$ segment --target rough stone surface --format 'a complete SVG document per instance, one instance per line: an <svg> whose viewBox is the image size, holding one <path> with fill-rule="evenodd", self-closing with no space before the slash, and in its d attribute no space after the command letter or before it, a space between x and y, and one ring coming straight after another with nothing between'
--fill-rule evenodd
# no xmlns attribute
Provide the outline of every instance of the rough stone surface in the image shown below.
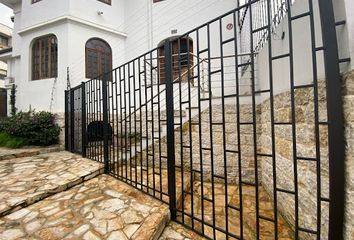
<svg viewBox="0 0 354 240"><path fill-rule="evenodd" d="M39 239L43 240L62 239L110 239L114 240L135 239L158 239L169 218L169 213L168 206L152 198L112 177L105 175L101 175L74 187L68 190L54 195L21 210L8 215L0 219L0 240L25 239Z"/></svg>
<svg viewBox="0 0 354 240"><path fill-rule="evenodd" d="M354 71L352 71L343 76L344 87L343 91L344 95L343 99L344 103L345 131L346 149L346 181L345 202L346 200L345 209L344 239L349 240L354 239Z"/></svg>
<svg viewBox="0 0 354 240"><path fill-rule="evenodd" d="M61 129L59 137L59 144L62 149L64 149L65 143L65 113L56 113L55 116L55 123L59 125L60 129Z"/></svg>
<svg viewBox="0 0 354 240"><path fill-rule="evenodd" d="M207 239L199 235L195 232L186 228L182 225L171 221L166 227L163 232L159 239L160 240L191 240L189 239L198 240L205 240Z"/></svg>
<svg viewBox="0 0 354 240"><path fill-rule="evenodd" d="M3 160L7 160L17 158L25 157L29 157L41 154L55 152L60 150L60 147L58 146L53 146L49 147L42 148L38 147L26 147L18 149L12 149L0 147L0 161Z"/></svg>
<svg viewBox="0 0 354 240"><path fill-rule="evenodd" d="M318 137L316 137L314 96L314 92L313 88L299 88L294 91L294 99L295 107L294 111L291 106L291 92L284 92L274 96L274 118L276 123L290 123L274 125L274 132L275 164L273 164L273 158L264 156L258 157L261 164L261 171L262 185L270 196L274 196L274 187L273 173L276 172L276 185L278 189L283 189L289 191L295 191L296 186L298 190L298 198L299 226L304 228L317 230L317 177L321 176L321 191L320 193L322 198L329 198L328 132L326 125L319 126L318 131ZM272 154L271 106L269 99L259 105L261 112L259 119L260 134L257 139L258 145L258 151L264 154ZM279 211L294 230L295 224L295 199L293 194L277 191L277 204ZM318 121L323 122L327 122L326 94L326 90L324 81L318 81L318 109L317 111ZM321 201L321 239L327 239L328 235L328 203ZM295 143L293 137L292 116L293 112L296 126ZM300 233L300 237L304 239L311 239L314 237L309 234ZM320 168L318 169L315 161L311 161L300 159L302 157L320 161ZM297 175L295 176L294 167L294 157L296 163ZM318 142L319 153L316 152L316 139ZM295 177L297 177L297 186L295 184ZM294 155L294 144L296 148L296 152Z"/></svg>
<svg viewBox="0 0 354 240"><path fill-rule="evenodd" d="M228 211L228 230L232 235L240 236L241 220L240 212L231 207L236 207L240 206L239 187L241 186L228 184L228 196L227 200L228 208L225 207L226 201L225 187L223 183L214 183L215 219L213 217L213 206L212 202L205 200L202 202L201 192L203 188L204 199L213 199L212 189L212 184L198 181L194 181L193 189L185 192L193 191L193 214L198 219L204 219L207 224L202 225L199 221L194 221L194 227L201 233L204 226L204 232L207 237L215 239L227 239L225 234L220 231L216 231L216 236L213 235L213 229L209 226L213 224L213 220L215 220L215 224L217 228L226 231L226 211ZM242 190L243 222L243 235L244 239L256 239L256 191L255 187L241 185ZM258 190L259 196L259 214L264 217L274 220L274 209L272 202L264 188L259 186ZM278 215L278 239L285 240L294 239L294 234L290 226L284 220L281 215ZM274 223L260 219L260 239L274 239ZM184 217L184 221L191 226L191 219L187 216L192 214L192 199L190 194L186 194L184 204L180 209L187 213ZM178 219L181 223L183 220L182 215L178 215Z"/></svg>
<svg viewBox="0 0 354 240"><path fill-rule="evenodd" d="M65 190L82 182L89 177L97 176L103 172L103 165L68 152L54 152L52 153L44 154L28 157L23 157L0 161L0 193L1 197L0 204L0 217L32 204L46 197ZM16 212L12 217L22 212Z"/></svg>

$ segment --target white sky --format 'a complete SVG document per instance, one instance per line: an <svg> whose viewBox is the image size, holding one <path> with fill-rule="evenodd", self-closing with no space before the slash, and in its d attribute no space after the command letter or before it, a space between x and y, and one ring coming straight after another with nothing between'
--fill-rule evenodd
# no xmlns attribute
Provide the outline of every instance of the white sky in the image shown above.
<svg viewBox="0 0 354 240"><path fill-rule="evenodd" d="M1 23L10 27L13 27L13 23L11 22L10 18L13 14L13 13L12 9L11 9L0 3L0 23Z"/></svg>

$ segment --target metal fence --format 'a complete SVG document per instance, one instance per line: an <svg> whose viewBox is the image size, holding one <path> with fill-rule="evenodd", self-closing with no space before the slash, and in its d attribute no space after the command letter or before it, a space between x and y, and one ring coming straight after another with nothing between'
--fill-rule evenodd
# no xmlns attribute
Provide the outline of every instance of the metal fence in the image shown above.
<svg viewBox="0 0 354 240"><path fill-rule="evenodd" d="M292 13L297 10L290 0L280 2L287 12L279 21L272 16L279 8L276 1L253 0L180 36L120 66L112 71L82 84L66 92L66 149L105 164L105 172L168 204L170 208L172 219L211 239L341 239L343 218L344 165L343 123L335 26L332 3L328 0L307 0L308 8L303 12ZM280 45L271 37L264 38L262 46L255 48L259 42L257 35L262 30L270 36L278 27L282 27L285 35ZM262 5L262 26L255 25L256 16L252 13ZM307 49L299 51L298 42L306 37ZM298 28L308 29L308 34L299 34ZM240 31L248 31L249 38L244 39ZM249 48L246 53L241 47L243 41ZM301 68L307 68L307 75L299 74ZM243 62L245 55L249 60Z"/></svg>

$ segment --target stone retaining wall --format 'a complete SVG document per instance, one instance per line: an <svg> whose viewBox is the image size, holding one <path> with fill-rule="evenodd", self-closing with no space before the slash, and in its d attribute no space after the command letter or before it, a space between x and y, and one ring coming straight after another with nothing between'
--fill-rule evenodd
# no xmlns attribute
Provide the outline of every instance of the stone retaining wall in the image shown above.
<svg viewBox="0 0 354 240"><path fill-rule="evenodd" d="M345 124L346 154L346 161L345 159L346 167L346 182L345 201L346 199L345 208L345 216L344 235L344 239L349 240L354 240L354 71L352 71L344 75L343 80L344 89L343 93L344 109Z"/></svg>
<svg viewBox="0 0 354 240"><path fill-rule="evenodd" d="M317 229L316 223L317 205L317 176L321 175L321 196L324 198L329 198L328 147L328 133L326 125L320 125L318 129L319 133L318 139L319 143L319 153L321 168L317 170L316 162L304 160L295 160L295 158L301 157L317 159L316 152L316 137L314 93L312 88L301 88L294 91L295 110L296 140L296 156L294 156L293 128L291 124L278 124L274 126L275 160L276 164L273 167L273 159L270 157L263 157L260 159L262 168L262 184L271 197L273 197L273 172L276 172L276 187L290 191L295 191L295 187L294 164L297 164L297 175L299 221L299 226L309 229ZM268 99L261 104L261 133L259 137L259 151L266 154L272 154L272 140L271 121L270 100ZM274 96L274 123L292 123L292 117L291 96L290 92L284 92ZM277 202L279 211L293 228L295 224L295 199L294 195L277 191ZM318 118L320 122L326 122L327 118L326 97L325 84L321 81L318 85ZM322 224L322 234L321 239L326 239L326 234L328 230L328 204L322 202L321 208ZM300 232L300 239L312 239L311 236Z"/></svg>

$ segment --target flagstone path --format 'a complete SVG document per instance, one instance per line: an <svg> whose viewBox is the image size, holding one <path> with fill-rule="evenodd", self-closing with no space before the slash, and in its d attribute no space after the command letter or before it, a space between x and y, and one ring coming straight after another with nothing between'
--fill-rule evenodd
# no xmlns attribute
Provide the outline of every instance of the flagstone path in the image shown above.
<svg viewBox="0 0 354 240"><path fill-rule="evenodd" d="M34 203L46 197L65 190L71 187L79 184L102 173L103 171L103 165L101 164L68 152L62 151L28 157L15 158L7 160L0 161L0 217Z"/></svg>
<svg viewBox="0 0 354 240"><path fill-rule="evenodd" d="M114 178L107 175L102 175L85 182L66 191L54 195L38 202L28 207L8 215L0 219L0 240L25 239L39 239L43 240L68 239L99 239L118 240L133 239L137 240L156 239L160 236L169 218L169 211L167 205L149 196Z"/></svg>
<svg viewBox="0 0 354 240"><path fill-rule="evenodd" d="M0 147L0 161L2 160L15 159L13 158L28 157L46 153L55 152L59 151L61 147L57 146L51 146L49 147L42 147L44 148L38 147L26 147L18 149L12 149Z"/></svg>

